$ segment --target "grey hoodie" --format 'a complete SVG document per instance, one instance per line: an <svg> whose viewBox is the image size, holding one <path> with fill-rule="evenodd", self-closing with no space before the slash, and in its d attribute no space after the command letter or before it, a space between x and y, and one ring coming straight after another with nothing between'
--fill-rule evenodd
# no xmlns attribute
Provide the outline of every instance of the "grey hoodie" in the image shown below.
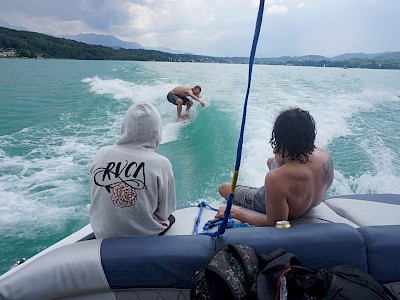
<svg viewBox="0 0 400 300"><path fill-rule="evenodd" d="M91 198L91 205L89 213L91 225L97 238L104 238L134 236L156 235L162 232L169 224L168 217L176 208L176 199L174 179L171 163L167 158L155 152L161 140L162 134L161 120L158 111L151 103L136 103L130 107L125 115L121 128L121 136L115 145L103 147L97 152L90 170Z"/></svg>

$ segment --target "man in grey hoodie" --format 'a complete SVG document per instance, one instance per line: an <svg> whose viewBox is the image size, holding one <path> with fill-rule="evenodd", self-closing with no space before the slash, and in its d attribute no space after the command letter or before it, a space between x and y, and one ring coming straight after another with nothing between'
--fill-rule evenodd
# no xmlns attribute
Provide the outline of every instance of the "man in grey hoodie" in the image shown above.
<svg viewBox="0 0 400 300"><path fill-rule="evenodd" d="M149 102L136 103L130 107L125 115L121 128L121 136L115 145L102 147L96 155L90 169L91 196L90 221L96 238L103 238L154 235L158 235L170 226L170 215L176 208L176 199L174 178L171 163L167 158L155 152L161 140L162 134L161 118L155 107Z"/></svg>

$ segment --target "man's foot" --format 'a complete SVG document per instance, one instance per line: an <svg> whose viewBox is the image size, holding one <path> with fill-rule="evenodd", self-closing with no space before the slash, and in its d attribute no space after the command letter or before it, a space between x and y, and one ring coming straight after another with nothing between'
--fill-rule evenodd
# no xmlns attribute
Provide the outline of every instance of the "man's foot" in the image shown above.
<svg viewBox="0 0 400 300"><path fill-rule="evenodd" d="M190 116L187 114L183 114L185 115L178 116L178 121L181 121L186 119Z"/></svg>

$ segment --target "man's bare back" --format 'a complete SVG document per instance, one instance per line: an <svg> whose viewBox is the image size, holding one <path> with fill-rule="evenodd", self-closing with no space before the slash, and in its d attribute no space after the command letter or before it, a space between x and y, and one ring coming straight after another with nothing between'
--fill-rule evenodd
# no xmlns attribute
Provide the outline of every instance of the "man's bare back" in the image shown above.
<svg viewBox="0 0 400 300"><path fill-rule="evenodd" d="M270 141L275 157L268 159L267 163L270 171L266 174L263 187L257 188L243 186L237 187L234 203L240 206L261 212L266 214L253 214L239 208L232 208L231 217L256 226L275 226L276 221L293 219L302 215L309 209L320 204L333 181L334 173L334 166L329 152L321 148L316 148L314 144L316 133L314 118L307 112L298 108L293 108L280 113L275 122L272 132ZM227 200L231 190L230 183L220 185L219 192ZM225 207L220 207L215 217L220 218L224 216Z"/></svg>
<svg viewBox="0 0 400 300"><path fill-rule="evenodd" d="M309 155L309 159L306 163L302 163L296 160L291 160L287 158L283 159L282 164L277 168L268 172L265 178L265 198L267 210L268 222L268 226L274 226L277 220L291 219L303 215L307 210L320 204L326 192L331 185L333 180L334 172L333 163L329 152L321 148L317 148ZM275 154L276 158L280 154ZM275 160L279 161L279 158Z"/></svg>
<svg viewBox="0 0 400 300"><path fill-rule="evenodd" d="M190 97L194 96L194 99L198 100L198 97L193 94L192 89L191 87L185 86L178 86L174 88L169 92L172 93L174 95L181 97L185 97L190 96Z"/></svg>

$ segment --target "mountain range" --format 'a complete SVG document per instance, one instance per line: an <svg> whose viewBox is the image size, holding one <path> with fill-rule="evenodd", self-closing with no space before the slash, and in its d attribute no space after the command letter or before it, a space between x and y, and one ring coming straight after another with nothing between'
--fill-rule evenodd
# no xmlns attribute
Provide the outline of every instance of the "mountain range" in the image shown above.
<svg viewBox="0 0 400 300"><path fill-rule="evenodd" d="M0 19L0 27L3 27L16 30L23 30L28 31L27 29L22 26L15 26L11 24Z"/></svg>
<svg viewBox="0 0 400 300"><path fill-rule="evenodd" d="M128 49L138 49L153 50L170 53L177 54L193 54L182 51L174 50L164 47L147 47L143 46L138 43L134 42L129 42L121 40L111 35L102 35L91 33L88 34L66 35L59 36L62 38L70 39L76 41L94 45L100 45L117 49L121 48ZM303 60L314 61L319 61L328 59L335 60L358 59L371 59L383 56L389 52L369 54L364 53L360 52L361 53L349 53L343 54L329 58L324 56L318 55L309 55L298 57L296 57L297 59L302 58ZM286 56L274 58L278 60L286 61L294 57Z"/></svg>
<svg viewBox="0 0 400 300"><path fill-rule="evenodd" d="M121 40L111 35L102 35L91 33L86 34L68 35L63 35L58 37L73 40L87 44L98 45L109 47L116 49L122 48L127 49L138 49L153 50L170 53L177 54L191 54L186 52L177 50L170 49L165 47L152 47L142 46L141 44L134 42L129 42Z"/></svg>
<svg viewBox="0 0 400 300"><path fill-rule="evenodd" d="M175 54L193 54L184 51L171 49L164 47L147 47L135 42L129 42L121 40L111 35L103 35L92 33L82 34L70 35L62 35L58 37L93 45L99 45L109 47L116 49L122 48L125 49L138 49L153 50ZM368 54L360 52L361 53L346 53L329 58L324 56L316 55L308 55L295 58L298 59L313 61L319 61L328 59L333 60L364 59L372 59L379 57L390 55L393 52L388 52ZM29 30L21 26L15 26L0 19L0 27L11 28L9 29L29 31ZM274 58L275 61L287 61L294 58L289 56L281 56L283 57Z"/></svg>
<svg viewBox="0 0 400 300"><path fill-rule="evenodd" d="M88 44L95 45L99 45L109 47L116 49L122 48L127 49L138 49L153 50L170 53L177 54L192 54L184 51L171 49L166 47L152 47L144 46L138 43L134 42L129 42L121 40L111 35L101 35L93 33L80 33L82 34L70 35L62 35L58 37L72 40ZM4 21L0 19L0 27L3 27L16 30L30 31L22 26L16 26Z"/></svg>
<svg viewBox="0 0 400 300"><path fill-rule="evenodd" d="M32 32L13 26L0 20L0 57L8 57L7 49L14 49L17 57L39 58L79 59L90 60L123 60L185 62L224 63L247 64L249 57L216 57L191 54L165 48L156 48L144 47L138 43L123 41L111 35L83 34L58 37ZM270 58L255 58L254 64L329 67L354 68L385 69L400 69L400 52L384 52L371 54L361 53L351 53L343 54L330 58L321 55L289 56ZM13 27L18 29L10 29L4 27Z"/></svg>

